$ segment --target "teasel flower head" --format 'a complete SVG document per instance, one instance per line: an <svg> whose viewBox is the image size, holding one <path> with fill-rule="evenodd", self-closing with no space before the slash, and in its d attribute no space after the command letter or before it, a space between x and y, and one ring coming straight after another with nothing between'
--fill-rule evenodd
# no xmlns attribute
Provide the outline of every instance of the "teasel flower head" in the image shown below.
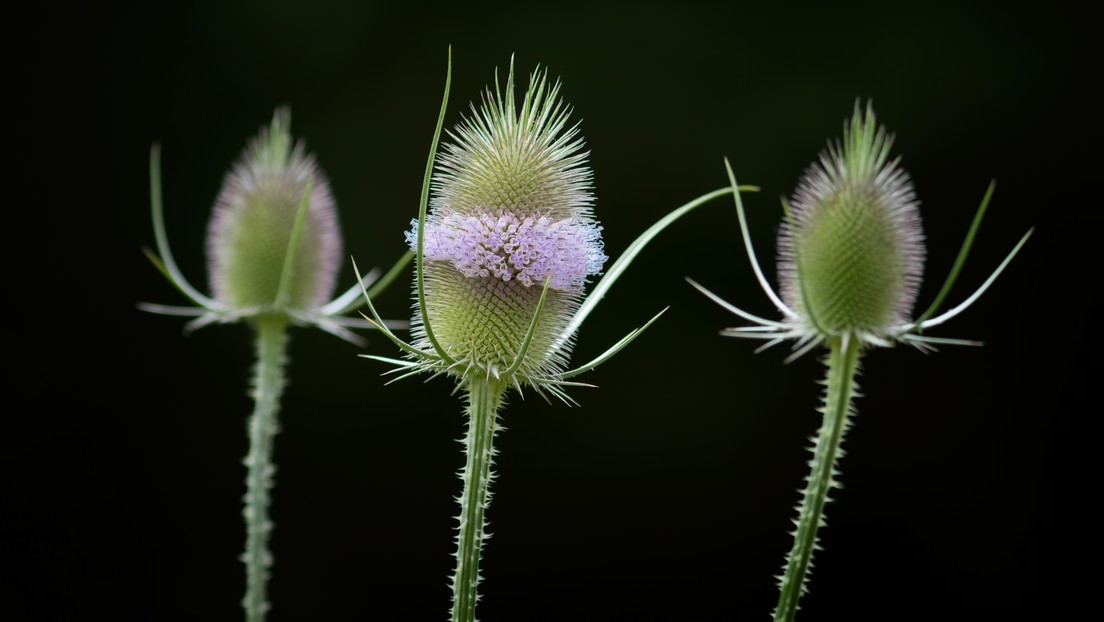
<svg viewBox="0 0 1104 622"><path fill-rule="evenodd" d="M362 304L360 285L355 285L339 297L329 300L336 283L343 249L335 201L324 173L301 141L295 143L290 131L290 110L277 109L269 126L261 129L225 177L216 201L206 239L209 278L214 295L206 296L189 284L177 267L168 244L162 208L159 146L151 150L151 202L158 253L147 250L147 256L195 306L177 307L144 303L139 307L150 312L195 317L187 331L217 322L248 321L260 315L285 315L296 324L316 326L354 343L364 342L347 328L372 326L364 320L340 317ZM382 280L376 270L366 277L374 291L383 289L413 257L408 252Z"/></svg>
<svg viewBox="0 0 1104 622"><path fill-rule="evenodd" d="M559 83L549 83L546 70L532 74L529 87L518 106L512 67L504 92L487 90L481 106L450 134L433 176L431 208L425 222L423 266L426 303L438 343L455 359L467 362L458 375L473 373L496 376L513 366L543 296L543 306L517 373L524 378L548 376L565 370L572 342L566 328L580 305L587 280L600 272L605 260L598 222L593 218L592 176L578 125L568 126L570 111L559 99ZM423 349L431 347L420 310L416 310L412 327L416 345ZM406 242L417 251L419 229L415 220Z"/></svg>
<svg viewBox="0 0 1104 622"><path fill-rule="evenodd" d="M388 334L407 356L406 360L363 355L398 366L402 378L424 372L449 374L461 383L474 378L492 379L521 391L525 385L570 401L561 387L578 384L567 380L611 358L658 318L658 314L591 362L566 371L577 329L631 262L653 237L688 211L732 191L726 188L701 197L665 216L632 243L624 255L611 264L588 294L585 287L601 272L606 261L600 227L593 214L593 182L578 124L569 123L571 110L560 99L560 84L549 81L546 69L532 72L525 95L517 98L512 59L504 90L496 79L493 89L487 89L479 106L472 105L471 115L450 132L439 157L436 150L447 106L451 67L426 171L419 216L405 238L417 255L414 290L417 298L412 325L414 341L410 344Z"/></svg>
<svg viewBox="0 0 1104 622"><path fill-rule="evenodd" d="M729 310L755 325L725 330L725 335L766 340L764 348L793 339L795 343L791 361L829 339L846 336L868 346L887 346L903 341L924 350L933 350L935 344L977 345L977 342L924 336L920 331L940 324L961 313L984 293L1032 234L1029 230L992 275L963 303L936 317L967 256L995 186L990 184L956 262L935 301L917 319L910 319L921 284L925 254L918 201L908 175L890 155L893 137L877 124L871 104L864 112L857 101L851 120L844 123L842 141L832 142L803 176L791 201L782 200L786 217L779 235L778 273L782 285L779 297L765 280L752 247L739 194L735 195L742 233L752 267L765 293L784 316L778 321L757 317L724 301L692 280L691 284ZM730 181L735 186L735 178L729 166Z"/></svg>

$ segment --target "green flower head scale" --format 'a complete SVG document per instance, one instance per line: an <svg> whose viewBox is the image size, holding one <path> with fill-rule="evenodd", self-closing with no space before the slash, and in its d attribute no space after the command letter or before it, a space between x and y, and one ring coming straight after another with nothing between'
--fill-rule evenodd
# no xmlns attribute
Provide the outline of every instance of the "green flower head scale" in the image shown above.
<svg viewBox="0 0 1104 622"><path fill-rule="evenodd" d="M570 110L558 100L559 84L548 84L547 71L534 73L518 108L512 66L504 92L487 90L481 107L449 134L433 178L431 208L424 225L424 297L437 341L449 356L463 363L453 373L498 376L515 363L543 297L543 306L516 374L523 378L546 377L564 370L572 343L566 328L580 305L586 280L599 272L606 258L602 251L600 229L593 217L592 176L577 125L567 127ZM431 347L421 312L416 312L413 323L415 345L425 350ZM406 240L414 251L418 245L418 224L415 220Z"/></svg>

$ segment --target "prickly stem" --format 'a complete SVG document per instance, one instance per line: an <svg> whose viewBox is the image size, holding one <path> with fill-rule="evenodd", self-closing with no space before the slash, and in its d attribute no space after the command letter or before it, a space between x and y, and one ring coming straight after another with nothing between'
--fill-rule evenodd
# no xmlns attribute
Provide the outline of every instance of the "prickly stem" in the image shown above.
<svg viewBox="0 0 1104 622"><path fill-rule="evenodd" d="M453 576L453 595L452 622L475 622L475 608L478 600L479 564L485 533L485 511L491 499L489 485L494 476L491 470L494 454L493 439L498 426L498 411L502 404L506 385L493 379L474 378L467 383L468 399L468 428L465 440L466 464L461 476L464 483L463 492L459 500L461 507L457 537L456 570Z"/></svg>
<svg viewBox="0 0 1104 622"><path fill-rule="evenodd" d="M785 569L780 581L780 594L773 618L775 622L793 622L800 597L806 590L806 583L814 551L817 547L817 530L823 523L824 510L831 489L838 486L836 464L842 453L840 448L843 437L849 426L849 418L852 413L851 399L856 395L855 377L858 369L861 344L854 336L846 335L831 339L828 360L827 388L822 410L823 422L816 436L810 463L811 470L799 510L793 546L787 558Z"/></svg>
<svg viewBox="0 0 1104 622"><path fill-rule="evenodd" d="M283 370L286 359L288 319L282 315L265 315L257 318L255 323L257 359L253 384L255 408L248 425L250 449L244 461L247 471L243 513L247 530L246 547L242 559L246 566L246 592L243 602L246 622L263 622L269 607L267 599L267 582L272 559L268 546L272 524L269 517L269 492L273 484L274 467L272 461L273 440L278 428L277 413L284 382Z"/></svg>

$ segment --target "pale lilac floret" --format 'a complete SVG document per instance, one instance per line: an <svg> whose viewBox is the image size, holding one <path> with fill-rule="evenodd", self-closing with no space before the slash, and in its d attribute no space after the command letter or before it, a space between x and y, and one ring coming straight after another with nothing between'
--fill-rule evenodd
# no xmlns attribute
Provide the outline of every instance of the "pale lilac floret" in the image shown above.
<svg viewBox="0 0 1104 622"><path fill-rule="evenodd" d="M550 274L552 289L581 291L588 276L597 275L606 260L600 235L601 227L588 220L574 218L554 221L545 216L528 216L523 218L504 210L472 216L454 213L432 217L427 221L424 245L425 259L448 261L463 275L470 278L493 276L505 282L516 280L525 286L542 285ZM417 221L413 221L413 229L405 235L408 243L415 250L417 243Z"/></svg>

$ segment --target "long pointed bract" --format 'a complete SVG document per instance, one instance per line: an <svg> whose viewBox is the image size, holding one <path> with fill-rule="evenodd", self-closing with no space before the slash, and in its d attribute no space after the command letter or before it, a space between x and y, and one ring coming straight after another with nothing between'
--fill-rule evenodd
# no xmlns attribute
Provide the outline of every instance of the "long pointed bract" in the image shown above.
<svg viewBox="0 0 1104 622"><path fill-rule="evenodd" d="M911 324L920 328L926 328L938 325L954 317L971 306L990 287L1018 253L1035 230L1031 227L996 269L971 296L955 307L943 314L919 324Z"/></svg>
<svg viewBox="0 0 1104 622"><path fill-rule="evenodd" d="M274 305L278 309L282 309L287 305L290 294L291 281L294 277L295 261L303 231L306 215L309 209L311 193L313 189L314 182L313 178L308 178L303 199L297 211L285 255Z"/></svg>
<svg viewBox="0 0 1104 622"><path fill-rule="evenodd" d="M404 252L391 268L380 278L378 269L374 269L364 276L362 283L356 284L332 302L322 307L321 312L327 315L343 315L358 308L364 304L361 294L367 286L367 298L374 298L393 282L414 257L414 252L409 250Z"/></svg>
<svg viewBox="0 0 1104 622"><path fill-rule="evenodd" d="M580 306L567 328L564 335L572 335L589 315L621 275L649 242L667 227L692 210L712 200L733 192L733 188L722 188L703 195L672 211L647 229L630 244L621 255L609 268ZM742 186L738 188L743 191L758 191L756 186Z"/></svg>
<svg viewBox="0 0 1104 622"><path fill-rule="evenodd" d="M758 263L751 241L745 214L736 179L727 158L724 159L725 165L733 191L741 231L746 250L755 275L761 287L773 304L785 315L795 319L798 315L786 305L781 300L768 283Z"/></svg>
<svg viewBox="0 0 1104 622"><path fill-rule="evenodd" d="M160 146L156 143L151 147L150 158L150 177L151 209L155 238L159 255L159 266L177 288L194 303L208 309L217 309L222 307L212 299L202 294L190 284L180 271L173 257L169 244L164 222L160 169Z"/></svg>
<svg viewBox="0 0 1104 622"><path fill-rule="evenodd" d="M654 316L646 323L640 327L632 331L600 355L591 361L572 370L564 372L557 376L558 379L565 380L580 374L585 371L592 370L612 357L634 340L648 328L661 316L670 308L666 307Z"/></svg>
<svg viewBox="0 0 1104 622"><path fill-rule="evenodd" d="M449 93L451 85L451 45L448 54L448 62L445 87L438 119L431 146L424 176L419 208L416 262L416 282L418 303L425 335L437 354L446 364L451 365L454 361L435 338L427 308L424 285L424 249L427 211L430 183L438 144L446 112Z"/></svg>
<svg viewBox="0 0 1104 622"><path fill-rule="evenodd" d="M941 289L931 304L914 322L917 326L923 326L924 322L934 315L939 309L952 288L967 258L980 225L988 206L996 185L995 179L990 184L977 211L954 263Z"/></svg>
<svg viewBox="0 0 1104 622"><path fill-rule="evenodd" d="M420 350L400 339L390 331L376 310L363 286L359 271L354 260L352 261L355 274L362 290L367 305L372 317L364 316L364 318L372 322L375 326L381 332L401 349L419 358L426 359L437 359L435 355Z"/></svg>
<svg viewBox="0 0 1104 622"><path fill-rule="evenodd" d="M725 309L745 319L756 323L765 327L780 328L786 326L782 323L765 319L745 311L729 303L692 279L686 276L687 282L706 296Z"/></svg>
<svg viewBox="0 0 1104 622"><path fill-rule="evenodd" d="M364 275L362 281L353 285L339 296L335 298L321 308L319 312L328 315L339 315L355 309L364 304L361 293L362 287L371 287L377 280L382 272L378 267L370 270ZM412 257L414 253L406 252Z"/></svg>
<svg viewBox="0 0 1104 622"><path fill-rule="evenodd" d="M524 337L521 345L512 364L502 375L507 378L512 377L521 367L525 360L526 355L532 341L548 292L551 281L551 274L549 274L544 283L543 289L529 327Z"/></svg>

